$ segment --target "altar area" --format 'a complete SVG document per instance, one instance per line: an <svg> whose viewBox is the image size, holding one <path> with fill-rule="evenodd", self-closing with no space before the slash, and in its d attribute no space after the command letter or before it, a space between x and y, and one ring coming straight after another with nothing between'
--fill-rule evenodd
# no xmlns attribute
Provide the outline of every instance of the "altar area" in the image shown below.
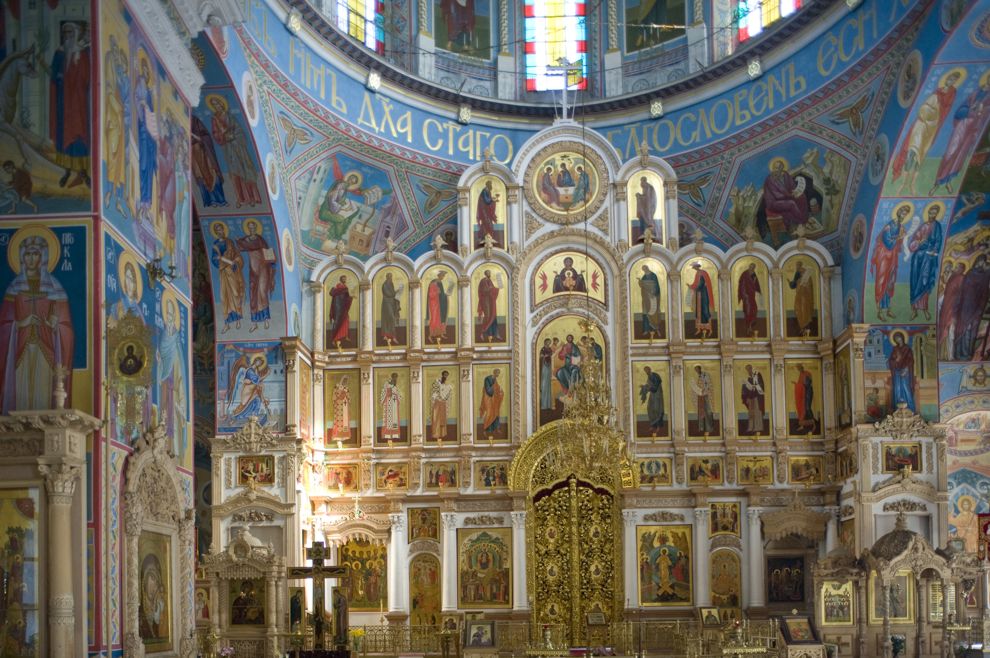
<svg viewBox="0 0 990 658"><path fill-rule="evenodd" d="M948 499L947 430L902 405L877 421L866 413L864 353L876 362L876 333L868 326L837 323L832 306L841 282L830 251L803 235L775 249L751 239L725 250L678 231L677 179L672 167L645 147L626 162L599 136L565 120L542 132L507 166L486 159L464 170L459 185L457 251L441 240L414 261L391 246L363 261L340 248L311 271L311 340L282 339L287 413L284 431L250 419L236 431L210 438L212 468L211 545L200 561L195 594L213 613L197 616L197 625L240 658L268 658L301 649L347 650L351 655L552 658L585 648L626 656L755 656L945 658L954 647L979 642L990 625L986 566L965 539L951 537ZM539 194L538 173L567 161L589 173L591 187L578 212L558 207ZM495 210L502 233L484 233L474 213L482 193L505 200ZM655 223L636 235L636 198L646 184L656 192ZM317 545L329 578L314 583L312 552Z"/></svg>

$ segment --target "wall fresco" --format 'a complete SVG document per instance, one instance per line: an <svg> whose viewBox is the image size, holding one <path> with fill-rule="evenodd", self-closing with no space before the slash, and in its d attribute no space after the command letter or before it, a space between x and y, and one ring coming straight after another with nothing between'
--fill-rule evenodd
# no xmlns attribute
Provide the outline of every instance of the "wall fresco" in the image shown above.
<svg viewBox="0 0 990 658"><path fill-rule="evenodd" d="M92 161L91 121L94 101L91 92L96 54L92 48L92 20L89 3L79 0L65 0L58 2L17 4L16 10L5 11L0 27L0 163L0 212L7 214L60 214L86 212L91 209Z"/></svg>

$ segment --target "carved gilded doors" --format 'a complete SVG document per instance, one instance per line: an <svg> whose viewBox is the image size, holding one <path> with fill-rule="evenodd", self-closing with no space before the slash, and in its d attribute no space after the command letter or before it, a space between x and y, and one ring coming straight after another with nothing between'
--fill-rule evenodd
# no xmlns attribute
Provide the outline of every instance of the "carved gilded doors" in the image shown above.
<svg viewBox="0 0 990 658"><path fill-rule="evenodd" d="M563 628L571 646L583 643L587 636L588 613L602 613L605 622L617 621L621 610L621 537L619 533L618 512L614 495L605 488L595 486L572 476L534 493L531 502L531 536L532 556L530 576L533 616L537 627L547 624Z"/></svg>

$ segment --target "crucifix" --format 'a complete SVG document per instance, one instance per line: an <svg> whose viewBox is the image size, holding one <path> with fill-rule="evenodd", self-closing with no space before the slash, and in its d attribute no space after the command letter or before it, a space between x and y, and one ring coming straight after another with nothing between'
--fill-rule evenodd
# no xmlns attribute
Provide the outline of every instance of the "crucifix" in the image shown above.
<svg viewBox="0 0 990 658"><path fill-rule="evenodd" d="M306 558L312 561L312 567L287 567L287 579L313 579L314 627L314 649L327 649L326 644L324 623L325 601L325 579L330 578L340 578L346 576L348 571L348 567L324 565L324 560L330 557L329 551L322 542L313 542L312 546L306 549ZM338 628L335 632L335 638L346 638L346 628L342 629ZM346 627L346 618L342 620Z"/></svg>

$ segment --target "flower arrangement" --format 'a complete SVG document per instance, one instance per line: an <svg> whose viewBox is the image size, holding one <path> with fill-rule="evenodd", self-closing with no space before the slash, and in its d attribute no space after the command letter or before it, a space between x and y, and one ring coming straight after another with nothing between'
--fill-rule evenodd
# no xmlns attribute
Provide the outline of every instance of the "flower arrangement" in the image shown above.
<svg viewBox="0 0 990 658"><path fill-rule="evenodd" d="M219 649L219 655L223 658L228 658L234 655L235 649L231 646L227 646Z"/></svg>
<svg viewBox="0 0 990 658"><path fill-rule="evenodd" d="M349 631L352 638L359 639L365 636L365 628L356 628Z"/></svg>

